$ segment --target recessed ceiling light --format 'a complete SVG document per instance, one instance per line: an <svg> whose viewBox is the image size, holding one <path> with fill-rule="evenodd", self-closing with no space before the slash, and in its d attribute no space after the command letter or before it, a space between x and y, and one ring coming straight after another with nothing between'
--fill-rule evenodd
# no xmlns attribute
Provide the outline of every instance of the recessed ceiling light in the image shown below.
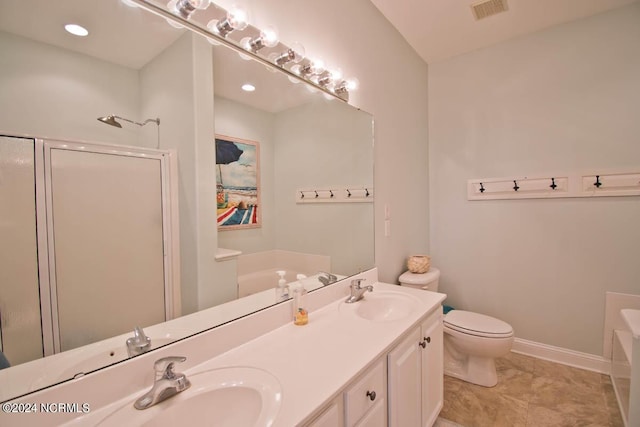
<svg viewBox="0 0 640 427"><path fill-rule="evenodd" d="M74 35L83 37L88 35L89 34L88 30L81 26L76 24L68 24L64 27L67 32L68 32Z"/></svg>
<svg viewBox="0 0 640 427"><path fill-rule="evenodd" d="M246 83L242 85L241 89L248 92L252 92L256 89L254 85L247 83Z"/></svg>

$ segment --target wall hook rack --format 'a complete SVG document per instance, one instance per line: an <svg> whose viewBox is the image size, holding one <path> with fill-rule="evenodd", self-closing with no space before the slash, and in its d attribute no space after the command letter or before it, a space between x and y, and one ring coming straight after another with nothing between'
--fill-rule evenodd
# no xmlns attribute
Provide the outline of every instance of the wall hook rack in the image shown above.
<svg viewBox="0 0 640 427"><path fill-rule="evenodd" d="M374 189L370 186L340 186L332 188L328 187L320 187L303 189L299 188L295 191L296 202L305 204L326 203L369 203L373 202L374 196Z"/></svg>
<svg viewBox="0 0 640 427"><path fill-rule="evenodd" d="M468 200L485 200L508 199L582 197L640 196L640 169L633 170L623 169L615 169L611 170L603 170L565 173L531 176L518 176L471 179L467 181L467 194Z"/></svg>

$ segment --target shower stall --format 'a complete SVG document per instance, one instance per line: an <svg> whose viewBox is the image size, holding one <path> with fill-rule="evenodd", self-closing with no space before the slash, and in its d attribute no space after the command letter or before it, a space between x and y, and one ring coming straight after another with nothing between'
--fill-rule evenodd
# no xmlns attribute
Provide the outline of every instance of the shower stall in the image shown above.
<svg viewBox="0 0 640 427"><path fill-rule="evenodd" d="M81 346L132 330L135 326L146 327L180 315L179 260L175 202L177 190L171 178L175 171L175 154L169 151L28 138L0 137L0 344L3 352L13 365Z"/></svg>

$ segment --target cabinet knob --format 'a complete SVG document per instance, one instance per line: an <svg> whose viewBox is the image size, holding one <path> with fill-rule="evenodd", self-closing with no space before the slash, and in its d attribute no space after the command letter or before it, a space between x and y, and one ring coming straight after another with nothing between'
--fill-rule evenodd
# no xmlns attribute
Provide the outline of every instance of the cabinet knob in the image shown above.
<svg viewBox="0 0 640 427"><path fill-rule="evenodd" d="M372 402L373 401L374 401L376 397L376 392L374 391L367 391L366 396L368 396Z"/></svg>
<svg viewBox="0 0 640 427"><path fill-rule="evenodd" d="M426 343L430 343L431 342L431 338L429 337L424 337L424 341L425 339Z"/></svg>
<svg viewBox="0 0 640 427"><path fill-rule="evenodd" d="M419 341L419 347L420 345L423 349L426 348L426 343L425 341L421 341L420 343Z"/></svg>

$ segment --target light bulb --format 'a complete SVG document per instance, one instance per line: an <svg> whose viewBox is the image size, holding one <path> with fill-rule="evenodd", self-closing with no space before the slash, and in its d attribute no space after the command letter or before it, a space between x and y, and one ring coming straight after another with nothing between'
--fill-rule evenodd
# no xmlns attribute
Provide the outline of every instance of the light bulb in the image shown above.
<svg viewBox="0 0 640 427"><path fill-rule="evenodd" d="M298 42L293 42L290 48L294 53L294 57L292 61L295 63L299 63L300 62L304 59L305 54L305 50L303 45Z"/></svg>
<svg viewBox="0 0 640 427"><path fill-rule="evenodd" d="M234 5L227 13L227 18L232 26L234 30L240 31L244 29L248 26L248 15L246 11Z"/></svg>
<svg viewBox="0 0 640 427"><path fill-rule="evenodd" d="M342 94L357 90L360 81L356 78L351 78L346 80L343 80L336 84L333 91L337 94Z"/></svg>
<svg viewBox="0 0 640 427"><path fill-rule="evenodd" d="M275 28L271 26L268 26L260 32L260 38L262 39L262 43L267 47L273 47L277 45L278 41L278 34Z"/></svg>
<svg viewBox="0 0 640 427"><path fill-rule="evenodd" d="M343 74L341 70L339 69L331 69L330 71L329 69L329 74L330 78L334 81L337 81L341 79Z"/></svg>
<svg viewBox="0 0 640 427"><path fill-rule="evenodd" d="M351 78L346 80L346 86L347 90L352 91L357 90L360 84L359 80L356 78Z"/></svg>
<svg viewBox="0 0 640 427"><path fill-rule="evenodd" d="M176 15L180 15L177 9L177 4L178 0L172 0L168 2L167 7L169 11L170 12ZM179 29L185 28L184 27L184 26L168 18L165 18L168 24L173 27Z"/></svg>
<svg viewBox="0 0 640 427"><path fill-rule="evenodd" d="M313 74L320 74L324 72L326 68L325 69L325 64L323 60L319 59L314 59L311 63L311 70Z"/></svg>
<svg viewBox="0 0 640 427"><path fill-rule="evenodd" d="M219 35L222 37L226 37L230 32L238 30L239 31L245 29L248 25L248 14L243 9L233 6L227 13L225 19L221 20L212 20L207 24L207 28L214 33Z"/></svg>
<svg viewBox="0 0 640 427"><path fill-rule="evenodd" d="M269 59L277 65L281 66L281 67L290 62L297 63L301 62L304 58L305 51L303 46L299 43L295 42L284 52L280 54L275 53L269 54Z"/></svg>
<svg viewBox="0 0 640 427"><path fill-rule="evenodd" d="M207 8L210 4L210 0L177 0L173 6L172 12L177 14L183 18L187 20L196 9L203 10ZM171 11L171 4L175 2L172 0L168 5Z"/></svg>
<svg viewBox="0 0 640 427"><path fill-rule="evenodd" d="M242 48L248 51L255 53L261 49L265 47L274 47L278 42L278 38L277 33L273 27L268 27L261 31L259 36L255 38L247 37L241 39L240 44Z"/></svg>

